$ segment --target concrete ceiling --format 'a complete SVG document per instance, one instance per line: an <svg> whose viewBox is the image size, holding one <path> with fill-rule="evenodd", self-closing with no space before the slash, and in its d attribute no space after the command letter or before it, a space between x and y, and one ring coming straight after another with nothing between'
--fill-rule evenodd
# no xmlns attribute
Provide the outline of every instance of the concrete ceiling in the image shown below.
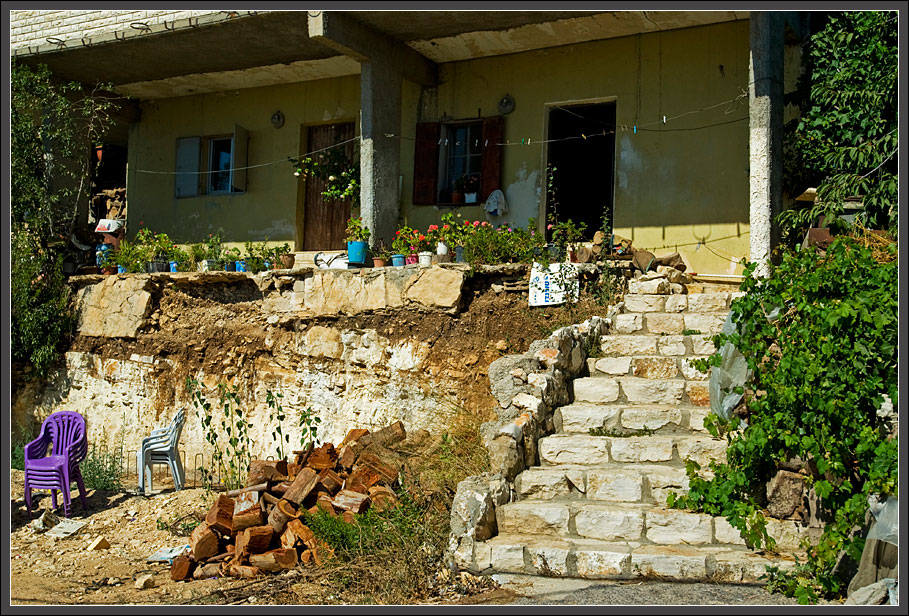
<svg viewBox="0 0 909 616"><path fill-rule="evenodd" d="M307 11L280 11L226 19L219 16L197 21L197 25L177 24L169 29L160 26L145 32L127 31L92 38L87 46L79 40L67 41L67 46L47 45L23 54L21 49L16 54L24 63L46 63L55 75L88 83L111 82L119 93L144 100L318 79L359 73L359 64L308 38ZM667 11L352 11L348 16L440 63L521 52L548 47L747 18L747 12Z"/></svg>

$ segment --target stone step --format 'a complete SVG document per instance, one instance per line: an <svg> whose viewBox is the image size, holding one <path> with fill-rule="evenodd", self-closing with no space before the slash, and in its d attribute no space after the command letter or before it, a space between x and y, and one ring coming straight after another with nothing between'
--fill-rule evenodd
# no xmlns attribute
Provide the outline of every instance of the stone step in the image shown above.
<svg viewBox="0 0 909 616"><path fill-rule="evenodd" d="M659 545L704 545L745 546L745 542L738 531L722 517L648 504L580 501L523 500L502 505L496 509L496 520L499 534L519 533L562 538L590 539L609 542L628 542ZM808 529L793 521L768 519L767 531L777 542L778 549L798 549L802 538L808 538Z"/></svg>
<svg viewBox="0 0 909 616"><path fill-rule="evenodd" d="M629 313L677 313L684 312L707 313L727 313L733 298L742 295L738 292L734 293L725 292L711 292L683 295L667 295L627 294L624 298L624 312Z"/></svg>
<svg viewBox="0 0 909 616"><path fill-rule="evenodd" d="M687 458L696 461L702 468L706 468L711 460L725 462L726 441L706 436L687 436L683 435L618 437L575 434L556 434L540 438L538 446L541 466L572 464L595 466L611 463L634 463L673 462L683 465Z"/></svg>
<svg viewBox="0 0 909 616"><path fill-rule="evenodd" d="M727 313L680 312L625 312L614 317L613 331L617 334L641 334L645 333L665 335L683 335L687 331L696 331L703 335L714 335L721 332Z"/></svg>
<svg viewBox="0 0 909 616"><path fill-rule="evenodd" d="M766 566L775 565L785 570L794 567L796 555L804 561L804 554L780 554L771 559L753 552L742 546L719 545L701 546L667 545L644 545L634 542L611 542L577 538L559 539L528 534L506 533L475 545L474 557L478 569L483 573L519 573L537 575L553 575L589 579L634 579L658 576L667 580L686 581L710 581L728 583L756 583L766 573Z"/></svg>
<svg viewBox="0 0 909 616"><path fill-rule="evenodd" d="M699 355L679 356L654 356L641 355L637 356L619 356L587 359L590 376L633 376L642 378L661 379L683 378L687 380L703 381L709 379L709 372L705 373L701 372L691 364L691 360L704 359L710 356Z"/></svg>
<svg viewBox="0 0 909 616"><path fill-rule="evenodd" d="M707 356L717 352L711 335L670 335L638 333L634 334L610 334L601 336L599 351L601 357L650 356L680 357L685 356Z"/></svg>
<svg viewBox="0 0 909 616"><path fill-rule="evenodd" d="M574 402L588 402L597 404L620 403L626 402L634 404L662 404L666 405L689 404L696 406L709 406L708 381L687 381L683 379L653 379L634 377L618 377L596 376L578 378L573 381L574 395Z"/></svg>
<svg viewBox="0 0 909 616"><path fill-rule="evenodd" d="M689 480L685 470L681 465L660 464L634 464L612 463L593 467L569 464L547 467L532 467L520 473L515 480L515 487L518 500L584 500L665 505L670 491L680 495L688 493ZM712 474L708 471L702 471L701 476L708 479Z"/></svg>
<svg viewBox="0 0 909 616"><path fill-rule="evenodd" d="M701 407L686 405L605 405L581 402L557 408L554 414L554 426L557 433L568 433L589 434L591 429L601 429L623 433L638 431L652 431L658 434L671 433L706 433L703 422L710 411L709 407Z"/></svg>

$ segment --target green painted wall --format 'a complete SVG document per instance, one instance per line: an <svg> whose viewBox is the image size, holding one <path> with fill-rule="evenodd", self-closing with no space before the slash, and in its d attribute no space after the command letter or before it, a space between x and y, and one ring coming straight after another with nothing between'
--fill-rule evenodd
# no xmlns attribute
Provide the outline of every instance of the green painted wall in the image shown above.
<svg viewBox="0 0 909 616"><path fill-rule="evenodd" d="M747 20L729 23L621 38L441 65L436 116L460 119L497 114L497 101L508 92L516 101L515 109L505 120L506 141L514 144L530 138L531 145L506 145L503 157L503 187L510 207L508 219L524 225L531 216L541 220L546 148L539 143L547 137L547 110L551 104L615 100L617 120L615 186L615 233L633 240L635 246L663 254L679 250L692 270L701 273L738 273L742 269L728 259L748 255L748 94L733 104L724 103L746 92L748 76L749 29ZM411 206L413 161L402 153L403 195L408 223L423 227L439 220L441 212L430 206ZM463 207L458 210L469 219L484 216L479 207ZM410 131L416 117L404 125ZM707 107L711 109L674 118Z"/></svg>
<svg viewBox="0 0 909 616"><path fill-rule="evenodd" d="M294 245L297 204L301 198L302 181L293 175L293 170L286 157L300 153L302 125L359 121L359 75L345 77L278 86L233 90L222 93L189 96L143 103L141 121L131 127L129 146L128 191L129 237L134 236L141 224L157 232L166 232L179 242L201 241L220 227L226 240L239 243L265 240ZM248 170L247 192L227 195L205 195L179 199L175 197L174 176L177 138L233 133L234 122L250 131L248 165L263 165ZM284 126L276 130L269 119L278 109L286 116ZM144 173L139 170L165 172L161 174Z"/></svg>

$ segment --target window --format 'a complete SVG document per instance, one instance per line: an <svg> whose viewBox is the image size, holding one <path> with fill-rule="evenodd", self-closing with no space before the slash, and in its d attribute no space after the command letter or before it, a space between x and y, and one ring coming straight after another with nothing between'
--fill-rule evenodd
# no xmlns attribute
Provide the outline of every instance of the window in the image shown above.
<svg viewBox="0 0 909 616"><path fill-rule="evenodd" d="M478 198L482 201L493 191L500 187L501 157L504 121L501 115L478 120L450 122L446 123L430 122L417 124L414 169L413 203L419 205L452 204L452 193L458 180L465 177L478 178L480 187Z"/></svg>
<svg viewBox="0 0 909 616"><path fill-rule="evenodd" d="M235 125L233 134L201 137L177 138L175 194L177 198L196 196L202 194L228 194L246 191L248 155L248 131L239 125Z"/></svg>

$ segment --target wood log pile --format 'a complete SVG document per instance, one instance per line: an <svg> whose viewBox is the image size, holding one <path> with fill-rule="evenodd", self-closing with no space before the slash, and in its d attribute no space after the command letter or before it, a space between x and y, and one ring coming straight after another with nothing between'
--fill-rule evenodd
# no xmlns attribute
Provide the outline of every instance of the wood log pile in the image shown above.
<svg viewBox="0 0 909 616"><path fill-rule="evenodd" d="M105 189L92 196L91 201L92 207L92 211L99 215L100 218L115 219L126 217L126 188Z"/></svg>
<svg viewBox="0 0 909 616"><path fill-rule="evenodd" d="M294 452L294 460L254 460L250 463L246 487L220 494L190 538L188 551L173 561L171 571L172 580L202 579L222 575L244 578L295 567L299 564L318 566L333 555L331 547L319 540L305 524L305 513L316 514L319 510L350 523L356 523L356 516L372 508L380 511L396 506L398 499L393 488L398 482L403 463L402 457L390 448L404 443L407 436L403 424L398 422L372 433L365 429L352 429L337 447L330 443Z"/></svg>

